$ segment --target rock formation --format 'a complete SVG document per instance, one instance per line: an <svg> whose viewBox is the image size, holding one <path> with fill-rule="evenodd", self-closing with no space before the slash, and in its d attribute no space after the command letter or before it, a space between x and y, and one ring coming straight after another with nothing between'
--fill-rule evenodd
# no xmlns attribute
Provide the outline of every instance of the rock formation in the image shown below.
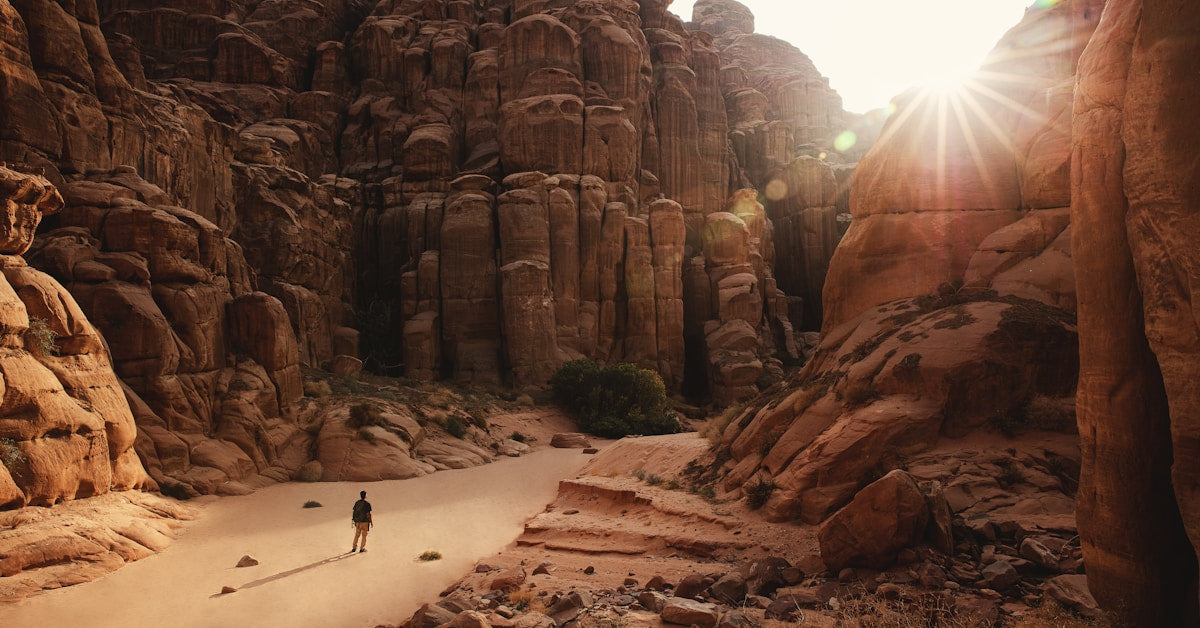
<svg viewBox="0 0 1200 628"><path fill-rule="evenodd" d="M838 98L803 54L781 41L753 34L747 8L731 0L702 3L690 29L658 2L603 0L521 3L313 1L294 8L283 3L85 2L62 5L24 0L0 3L6 20L0 157L44 169L68 204L30 258L69 288L114 347L116 365L153 437L142 451L152 474L205 490L274 472L301 446L288 415L298 395L297 365L355 370L357 363L419 379L537 387L567 358L633 363L659 371L670 388L725 403L748 397L780 374L778 355L799 357L794 330L818 322L811 314L837 233L829 166L805 156L825 151L847 117ZM709 218L732 208L751 239L741 256L712 263L706 234L744 239L740 229L707 231ZM764 209L736 190L777 180L791 184ZM776 265L773 217L782 223L787 255ZM208 438L219 442L193 461L189 452ZM168 432L194 433L183 448Z"/></svg>
<svg viewBox="0 0 1200 628"><path fill-rule="evenodd" d="M143 488L150 483L134 449L136 427L104 340L87 319L70 293L51 277L27 265L20 255L29 248L41 216L61 211L64 200L45 177L0 167L0 194L5 210L0 226L0 252L3 353L0 368L4 381L0 418L0 508L29 505L50 506L60 501L102 495L112 490Z"/></svg>
<svg viewBox="0 0 1200 628"><path fill-rule="evenodd" d="M771 479L775 489L765 507L770 517L820 522L849 501L865 484L939 441L1029 417L1033 406L1069 405L1078 371L1074 315L1075 289L1069 246L1070 92L1078 57L1098 19L1096 3L1081 0L1030 11L999 43L978 75L953 94L917 89L904 95L877 143L858 165L850 200L854 220L832 259L825 285L822 344L789 391L744 413L723 434L730 457L723 487L735 493ZM836 204L836 177L800 160L792 165L796 179L812 182L813 198L799 205ZM1043 55L1037 46L1053 37L1056 55Z"/></svg>
<svg viewBox="0 0 1200 628"><path fill-rule="evenodd" d="M1194 282L1200 253L1196 218L1200 200L1194 148L1200 140L1200 128L1188 113L1187 96L1200 88L1193 61L1200 48L1200 6L1175 0L1136 0L1107 3L1095 36L1080 61L1073 120L1070 220L1077 231L1071 248L1079 294L1080 349L1079 420L1084 460L1078 504L1079 524L1088 570L1088 585L1098 602L1125 623L1186 625L1198 622L1196 546L1200 539L1195 483L1200 471L1193 437L1200 400L1197 385L1200 350Z"/></svg>

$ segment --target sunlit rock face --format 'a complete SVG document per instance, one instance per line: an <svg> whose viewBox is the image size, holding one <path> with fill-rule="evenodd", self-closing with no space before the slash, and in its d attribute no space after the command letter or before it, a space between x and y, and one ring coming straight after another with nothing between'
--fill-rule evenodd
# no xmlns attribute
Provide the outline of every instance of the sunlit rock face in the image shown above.
<svg viewBox="0 0 1200 628"><path fill-rule="evenodd" d="M0 228L4 236L0 248L0 341L2 385L0 400L0 508L29 505L49 506L58 502L146 486L150 482L134 448L136 433L134 418L115 374L105 342L86 318L72 295L50 276L26 265L20 255L29 247L41 216L61 211L64 200L45 177L0 167L0 199L5 209Z"/></svg>
<svg viewBox="0 0 1200 628"><path fill-rule="evenodd" d="M819 329L822 313L821 297L829 261L845 230L846 208L837 209L838 194L849 190L849 177L837 178L833 166L858 161L876 130L863 117L843 111L841 99L806 55L791 44L769 36L754 33L754 17L744 5L732 0L699 0L694 6L691 26L713 35L712 46L719 53L719 90L728 111L729 142L740 168L734 173L762 193L762 201L773 227L775 277L780 290L794 297L795 323L807 329ZM722 173L713 171L707 179L718 180Z"/></svg>
<svg viewBox="0 0 1200 628"><path fill-rule="evenodd" d="M1076 61L1099 17L1095 3L1065 1L1046 9L1034 8L999 43L982 69L958 92L915 91L902 95L878 142L858 165L849 201L854 220L833 257L826 280L821 344L788 393L753 407L728 426L721 441L730 458L722 488L735 496L747 487L769 481L776 487L765 507L770 518L820 522L849 501L858 490L883 473L947 438L963 438L1023 412L1034 403L1070 408L1078 373L1074 282L1070 254L1070 97ZM837 179L812 162L791 164L792 178L813 182L812 193L794 201L803 207L826 203ZM1070 518L1069 500L1063 488L1051 502L1067 507L1052 515Z"/></svg>
<svg viewBox="0 0 1200 628"><path fill-rule="evenodd" d="M1075 232L1072 250L1079 293L1080 352L1079 421L1084 457L1077 512L1091 590L1100 603L1130 625L1195 625L1198 621L1196 547L1200 547L1200 508L1195 481L1200 474L1195 435L1200 404L1200 331L1197 324L1196 268L1200 262L1200 172L1195 152L1200 132L1192 111L1200 85L1194 62L1200 52L1200 5L1178 0L1108 2L1097 32L1081 60L1074 106L1071 221Z"/></svg>

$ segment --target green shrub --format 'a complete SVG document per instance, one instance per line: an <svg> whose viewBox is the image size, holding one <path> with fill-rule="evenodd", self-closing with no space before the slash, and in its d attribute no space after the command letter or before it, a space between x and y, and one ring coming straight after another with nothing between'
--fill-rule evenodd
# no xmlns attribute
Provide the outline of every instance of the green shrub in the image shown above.
<svg viewBox="0 0 1200 628"><path fill-rule="evenodd" d="M316 482L320 481L323 475L323 468L321 463L315 459L302 465L297 471L295 475L295 480L302 482Z"/></svg>
<svg viewBox="0 0 1200 628"><path fill-rule="evenodd" d="M522 433L518 431L514 431L509 438L514 441L518 442L523 443L527 442L528 437Z"/></svg>
<svg viewBox="0 0 1200 628"><path fill-rule="evenodd" d="M657 486L663 483L663 479L659 476L655 474L648 474L645 479L646 483L651 486Z"/></svg>
<svg viewBox="0 0 1200 628"><path fill-rule="evenodd" d="M528 394L524 394L524 393L516 397L515 402L517 405L527 407L534 406L535 403L532 397Z"/></svg>
<svg viewBox="0 0 1200 628"><path fill-rule="evenodd" d="M319 502L310 500L303 503L303 508L309 509L310 508L318 508L324 506Z"/></svg>
<svg viewBox="0 0 1200 628"><path fill-rule="evenodd" d="M606 438L619 438L630 434L649 435L677 433L681 427L666 395L665 386L657 373L629 364L621 364L600 368L593 362L586 360L573 360L564 364L550 380L556 399L575 415L583 431Z"/></svg>
<svg viewBox="0 0 1200 628"><path fill-rule="evenodd" d="M376 444L377 438L375 434L371 431L369 427L364 427L358 428L357 433L360 438L370 444Z"/></svg>
<svg viewBox="0 0 1200 628"><path fill-rule="evenodd" d="M451 416L445 419L445 428L448 433L456 438L463 439L467 432L467 426L458 416Z"/></svg>
<svg viewBox="0 0 1200 628"><path fill-rule="evenodd" d="M427 550L418 556L419 560L428 562L429 561L433 561L441 559L442 555L438 551L434 550Z"/></svg>

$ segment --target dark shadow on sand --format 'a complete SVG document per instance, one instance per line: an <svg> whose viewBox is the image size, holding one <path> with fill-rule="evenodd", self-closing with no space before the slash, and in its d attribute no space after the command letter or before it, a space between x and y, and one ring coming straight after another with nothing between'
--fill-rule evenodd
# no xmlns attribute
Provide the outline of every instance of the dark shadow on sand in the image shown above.
<svg viewBox="0 0 1200 628"><path fill-rule="evenodd" d="M352 552L347 552L306 565L271 575L245 584L238 588L239 591L260 586L312 569L341 560L354 555ZM210 597L219 597L223 594L218 594Z"/></svg>

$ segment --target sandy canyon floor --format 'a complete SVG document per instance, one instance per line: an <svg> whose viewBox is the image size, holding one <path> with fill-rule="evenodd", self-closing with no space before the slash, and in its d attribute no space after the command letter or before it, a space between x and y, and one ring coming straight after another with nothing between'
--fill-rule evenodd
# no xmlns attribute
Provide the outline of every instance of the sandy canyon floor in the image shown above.
<svg viewBox="0 0 1200 628"><path fill-rule="evenodd" d="M522 533L525 521L543 510L555 496L560 478L572 478L591 458L576 449L543 449L520 458L505 459L480 467L442 472L407 480L366 483L285 484L269 487L246 496L195 500L200 512L167 550L129 565L97 581L47 592L0 608L5 627L89 626L277 626L310 627L369 626L398 623L475 565L507 547ZM366 553L349 554L353 534L348 515L359 490L367 490L376 517ZM417 558L425 549L441 552L442 560L421 563ZM234 567L243 555L252 555L261 564L245 568ZM322 508L302 508L309 499L322 503ZM237 593L219 594L224 586L237 588Z"/></svg>

